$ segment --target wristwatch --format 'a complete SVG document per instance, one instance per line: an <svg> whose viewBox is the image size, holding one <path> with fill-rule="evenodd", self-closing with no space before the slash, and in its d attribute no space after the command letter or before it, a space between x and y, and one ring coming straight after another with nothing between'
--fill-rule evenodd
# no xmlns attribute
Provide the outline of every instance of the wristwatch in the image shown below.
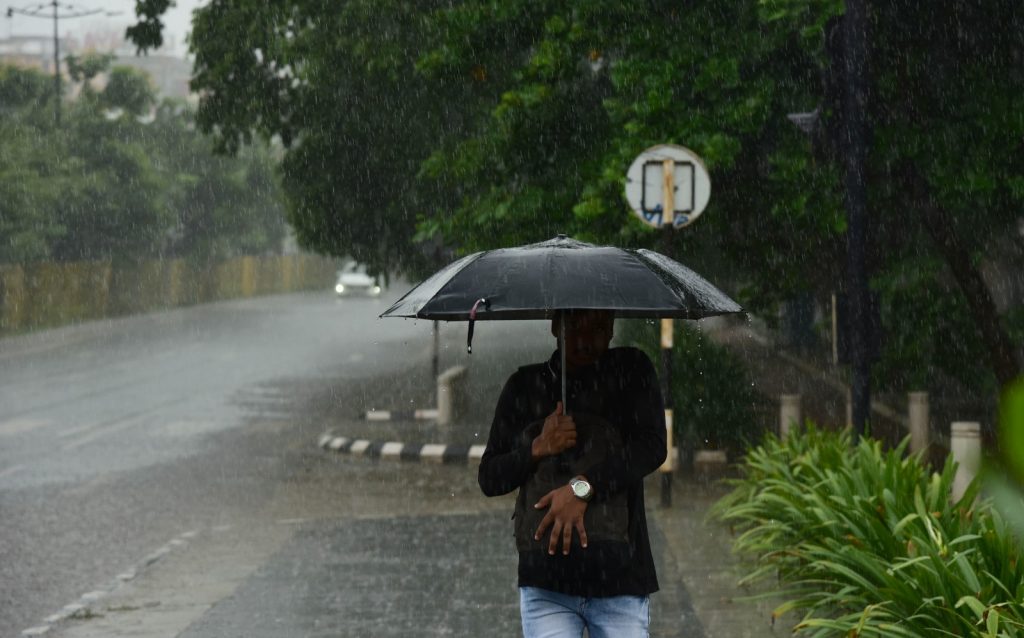
<svg viewBox="0 0 1024 638"><path fill-rule="evenodd" d="M569 486L575 496L580 499L586 502L592 498L593 494L593 490L591 484L586 480L579 478L574 478L569 481Z"/></svg>

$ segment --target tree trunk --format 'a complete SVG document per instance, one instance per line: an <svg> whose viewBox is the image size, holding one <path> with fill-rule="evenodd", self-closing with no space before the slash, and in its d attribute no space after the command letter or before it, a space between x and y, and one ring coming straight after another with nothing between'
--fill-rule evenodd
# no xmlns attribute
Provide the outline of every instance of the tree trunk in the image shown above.
<svg viewBox="0 0 1024 638"><path fill-rule="evenodd" d="M926 229L948 265L960 289L966 297L970 312L980 332L989 355L990 366L1002 388L1021 375L1021 368L1012 343L1003 326L993 298L965 243L953 226L948 212L936 203L927 184L916 171L911 171L917 198L917 207Z"/></svg>

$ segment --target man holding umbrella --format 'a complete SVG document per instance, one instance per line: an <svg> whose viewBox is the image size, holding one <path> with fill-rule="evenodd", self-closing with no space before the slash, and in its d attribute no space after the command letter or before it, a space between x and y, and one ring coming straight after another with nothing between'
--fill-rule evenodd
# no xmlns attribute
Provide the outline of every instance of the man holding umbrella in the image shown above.
<svg viewBox="0 0 1024 638"><path fill-rule="evenodd" d="M469 322L466 345L471 353L474 321L548 319L560 345L549 361L520 368L509 378L500 396L479 472L479 482L485 495L502 495L518 489L515 522L523 628L525 636L581 636L585 626L592 638L648 636L648 595L659 589L649 545L644 505L643 479L667 458L663 402L651 361L636 348L610 348L614 317L695 319L743 312L739 305L692 270L658 252L592 245L561 235L546 242L470 254L444 267L398 300L381 316Z"/></svg>
<svg viewBox="0 0 1024 638"><path fill-rule="evenodd" d="M572 414L567 414L560 399L561 354L557 349L549 361L520 368L509 378L500 397L479 471L479 483L486 496L499 496L520 489L515 515L519 556L518 578L524 636L581 636L585 626L593 638L648 636L650 594L658 589L644 510L643 477L657 469L666 459L666 437L662 398L653 366L645 354L633 348L609 348L615 315L610 311L560 311L552 322L552 334L558 337L563 324L568 403Z"/></svg>

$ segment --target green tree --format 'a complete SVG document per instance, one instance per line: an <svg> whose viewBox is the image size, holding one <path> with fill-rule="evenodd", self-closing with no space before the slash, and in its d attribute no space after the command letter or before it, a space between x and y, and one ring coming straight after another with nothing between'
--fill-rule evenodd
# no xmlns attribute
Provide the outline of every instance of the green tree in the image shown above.
<svg viewBox="0 0 1024 638"><path fill-rule="evenodd" d="M115 66L110 70L106 84L101 97L101 104L111 109L120 109L132 115L141 115L150 109L156 101L156 94L148 77L132 68L124 66Z"/></svg>
<svg viewBox="0 0 1024 638"><path fill-rule="evenodd" d="M53 124L48 105L52 104L52 80L38 71L0 65L0 190L0 262L17 262L46 259L50 256L52 243L65 235L67 229L58 221L55 213L59 206L59 196L55 177L48 168L52 159L60 156L53 137L45 133L45 127Z"/></svg>
<svg viewBox="0 0 1024 638"><path fill-rule="evenodd" d="M126 67L112 70L102 91L84 90L68 106L60 128L55 128L48 109L42 108L53 99L49 79L38 72L0 66L0 104L5 116L0 121L0 262L26 262L42 260L142 259L167 255L216 260L240 254L262 254L279 250L285 231L280 191L269 150L260 147L248 148L238 159L215 156L208 140L195 128L194 114L183 104L163 103L150 120L137 117L148 111L154 98L147 76ZM85 83L105 72L106 58L94 57L104 63L74 61L77 80Z"/></svg>
<svg viewBox="0 0 1024 638"><path fill-rule="evenodd" d="M306 245L392 267L391 256L413 254L416 239L438 238L465 251L547 238L556 231L624 245L653 245L660 237L628 215L622 194L625 170L638 152L655 143L683 143L705 158L714 184L711 206L697 224L673 235L662 248L735 287L750 310L766 313L794 294L824 295L843 286L846 226L841 181L844 124L838 107L842 88L842 0L762 0L678 3L644 0L574 2L465 0L448 3L289 0L264 7L214 0L198 12L191 46L197 58L193 86L202 93L199 123L228 152L258 136L281 139L287 149L283 169L290 217ZM870 6L868 119L873 133L868 172L872 285L882 297L888 355L879 368L893 383L908 377L901 365L948 373L980 388L1005 382L1020 372L1015 329L997 311L979 265L998 239L1014 233L1024 193L1022 74L1023 18L1014 0L928 6L906 0L894 0ZM926 307L912 315L924 320L942 315L962 335L963 350L948 348L948 334L906 321L909 300ZM140 0L140 47L154 44L163 0ZM811 136L799 131L786 117L795 111L818 114ZM1020 240L1012 240L999 258L1023 266ZM955 363L968 353L987 362L983 375ZM894 361L910 352L947 354Z"/></svg>

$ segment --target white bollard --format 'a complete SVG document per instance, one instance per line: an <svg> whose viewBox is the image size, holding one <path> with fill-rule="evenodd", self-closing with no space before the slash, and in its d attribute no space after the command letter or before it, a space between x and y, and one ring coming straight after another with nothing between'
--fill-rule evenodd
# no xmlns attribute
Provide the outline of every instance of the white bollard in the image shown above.
<svg viewBox="0 0 1024 638"><path fill-rule="evenodd" d="M797 394L785 394L780 396L780 408L779 431L780 438L786 438L791 427L799 427L801 423L801 395Z"/></svg>
<svg viewBox="0 0 1024 638"><path fill-rule="evenodd" d="M910 453L926 452L930 444L929 405L928 392L909 392L908 397L908 420L910 435Z"/></svg>
<svg viewBox="0 0 1024 638"><path fill-rule="evenodd" d="M462 416L464 410L465 396L464 383L466 371L465 366L455 366L448 369L437 377L437 424L442 425L449 425Z"/></svg>
<svg viewBox="0 0 1024 638"><path fill-rule="evenodd" d="M958 466L952 487L951 497L954 502L961 499L968 485L974 478L980 469L982 456L981 449L980 424L976 422L952 422L951 427L951 434L950 445L952 455Z"/></svg>

